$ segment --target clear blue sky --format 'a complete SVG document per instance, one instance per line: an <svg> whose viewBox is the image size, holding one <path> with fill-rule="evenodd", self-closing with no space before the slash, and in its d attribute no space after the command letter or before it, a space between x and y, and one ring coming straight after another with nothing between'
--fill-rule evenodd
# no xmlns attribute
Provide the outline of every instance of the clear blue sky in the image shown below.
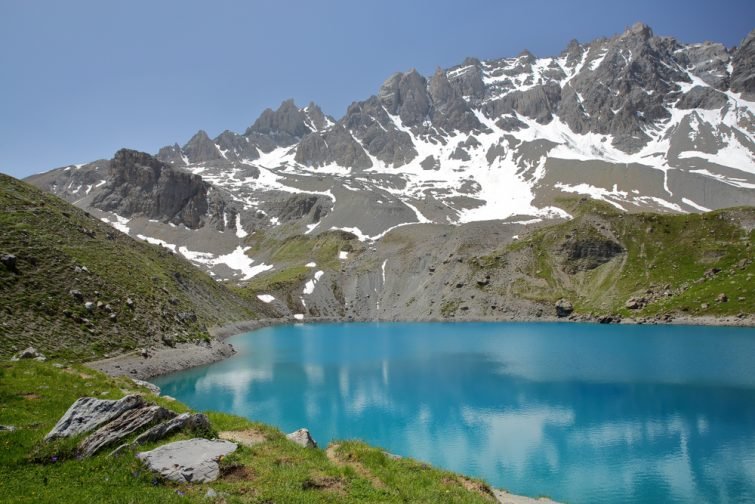
<svg viewBox="0 0 755 504"><path fill-rule="evenodd" d="M325 112L339 118L351 102L373 95L386 77L395 71L416 68L424 74L459 63L467 56L490 58L513 56L525 48L540 56L558 54L572 38L584 41L621 32L636 21L646 21L657 34L673 36L686 43L713 39L733 47L755 26L755 0L547 1L439 0L313 1L136 0L120 1L92 0L0 0L0 171L19 177L59 166L110 157L123 146L155 153L160 146L175 142L183 143L200 128L214 136L226 129L242 132L263 110L291 97L302 106L311 101L319 103Z"/></svg>

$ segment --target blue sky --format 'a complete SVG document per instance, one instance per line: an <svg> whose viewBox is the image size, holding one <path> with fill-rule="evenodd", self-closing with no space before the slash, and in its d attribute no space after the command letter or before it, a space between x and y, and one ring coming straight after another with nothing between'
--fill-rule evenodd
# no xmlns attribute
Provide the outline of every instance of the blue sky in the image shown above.
<svg viewBox="0 0 755 504"><path fill-rule="evenodd" d="M513 56L525 48L542 57L559 53L573 37L584 42L597 37L614 35L640 19L650 25L657 34L673 36L686 43L713 39L733 47L755 26L755 0L682 1L491 1L474 0L394 1L255 1L131 0L124 2L69 0L65 1L0 0L0 171L19 177L59 166L110 157L123 146L155 153L160 146L175 142L183 143L200 128L214 136L226 129L242 132L263 110L291 97L302 106L313 100L327 113L339 118L350 103L375 93L385 78L395 71L416 68L424 74L459 63L467 56L490 58Z"/></svg>

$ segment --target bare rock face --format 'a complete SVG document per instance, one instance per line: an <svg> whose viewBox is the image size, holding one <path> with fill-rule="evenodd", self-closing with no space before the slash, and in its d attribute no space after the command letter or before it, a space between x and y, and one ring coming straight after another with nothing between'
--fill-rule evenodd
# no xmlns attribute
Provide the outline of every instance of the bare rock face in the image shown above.
<svg viewBox="0 0 755 504"><path fill-rule="evenodd" d="M268 137L278 146L286 146L294 144L301 138L314 131L306 125L307 117L305 113L297 108L293 100L288 100L283 102L277 110L266 109L255 122L245 133L246 137L255 135Z"/></svg>
<svg viewBox="0 0 755 504"><path fill-rule="evenodd" d="M317 444L315 440L311 437L309 430L305 428L303 428L286 435L287 438L302 447L307 448L317 448Z"/></svg>
<svg viewBox="0 0 755 504"><path fill-rule="evenodd" d="M305 137L298 145L295 158L297 162L308 166L319 167L334 163L340 166L361 169L372 167L372 162L361 146L342 125L336 125L323 133L313 133Z"/></svg>
<svg viewBox="0 0 755 504"><path fill-rule="evenodd" d="M237 444L222 440L197 439L179 441L162 446L150 451L138 453L137 457L151 470L160 474L167 479L180 483L202 483L214 481L218 478L220 472L218 462L220 458L233 452L237 449Z"/></svg>
<svg viewBox="0 0 755 504"><path fill-rule="evenodd" d="M73 436L89 432L133 409L142 407L145 403L141 395L130 395L118 400L105 400L88 397L80 398L73 403L51 431L45 436L45 441Z"/></svg>
<svg viewBox="0 0 755 504"><path fill-rule="evenodd" d="M562 257L564 271L571 274L581 271L585 271L593 269L609 261L614 257L624 252L623 247L617 242L596 232L589 231L573 236L568 237L561 245L557 253Z"/></svg>
<svg viewBox="0 0 755 504"><path fill-rule="evenodd" d="M428 87L433 106L432 115L432 124L449 132L457 130L467 133L476 128L482 128L481 124L471 109L458 92L450 83L444 71L439 68L430 80Z"/></svg>
<svg viewBox="0 0 755 504"><path fill-rule="evenodd" d="M152 219L166 220L176 225L183 224L187 227L194 229L202 226L208 217L222 220L222 202L213 201L210 186L197 175L193 175L174 168L145 153L125 149L118 151L110 164L108 182L103 188L102 192L93 199L92 206L127 217L134 215L142 215Z"/></svg>
<svg viewBox="0 0 755 504"><path fill-rule="evenodd" d="M404 125L409 127L418 125L425 121L431 109L431 100L427 90L427 80L413 69L407 73L397 73L388 78L380 89L378 98L388 112L393 115L398 115Z"/></svg>
<svg viewBox="0 0 755 504"><path fill-rule="evenodd" d="M79 447L81 457L88 457L94 455L102 449L120 442L130 435L146 427L175 416L173 412L156 405L152 405L127 411L111 422L100 428L81 443Z"/></svg>
<svg viewBox="0 0 755 504"><path fill-rule="evenodd" d="M207 162L222 159L222 156L215 144L204 130L200 130L194 135L182 149L188 158L193 162Z"/></svg>
<svg viewBox="0 0 755 504"><path fill-rule="evenodd" d="M755 65L755 30L752 30L742 42L734 54L732 61L731 86L731 90L738 93L742 93L744 98L748 100L755 100L755 73L752 72Z"/></svg>

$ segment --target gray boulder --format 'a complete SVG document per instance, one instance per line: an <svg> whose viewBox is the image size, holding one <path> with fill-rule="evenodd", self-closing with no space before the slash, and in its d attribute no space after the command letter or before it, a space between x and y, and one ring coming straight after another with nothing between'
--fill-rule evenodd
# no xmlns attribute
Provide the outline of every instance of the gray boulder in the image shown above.
<svg viewBox="0 0 755 504"><path fill-rule="evenodd" d="M129 410L111 422L105 425L84 440L79 447L79 452L82 457L92 456L105 447L111 446L121 441L130 435L146 427L175 416L173 412L156 405Z"/></svg>
<svg viewBox="0 0 755 504"><path fill-rule="evenodd" d="M24 359L32 359L40 361L45 361L46 357L41 353L37 351L34 347L29 347L14 355L11 359L13 361L18 361Z"/></svg>
<svg viewBox="0 0 755 504"><path fill-rule="evenodd" d="M311 437L310 433L307 428L302 428L298 430L287 435L286 438L301 446L305 448L317 448L317 444L315 440Z"/></svg>
<svg viewBox="0 0 755 504"><path fill-rule="evenodd" d="M150 451L138 453L137 456L149 469L158 473L169 480L180 483L194 482L199 483L211 482L217 479L220 473L218 462L220 458L233 452L237 449L237 444L222 440L192 439L172 443L162 446Z"/></svg>
<svg viewBox="0 0 755 504"><path fill-rule="evenodd" d="M73 403L51 431L45 437L46 441L58 438L63 438L89 432L119 416L125 412L144 405L144 401L141 395L129 395L119 400L105 400L88 397L80 398Z"/></svg>
<svg viewBox="0 0 755 504"><path fill-rule="evenodd" d="M567 317L572 313L574 309L572 303L565 299L561 299L556 302L555 306L556 312L557 317L564 318L562 317Z"/></svg>

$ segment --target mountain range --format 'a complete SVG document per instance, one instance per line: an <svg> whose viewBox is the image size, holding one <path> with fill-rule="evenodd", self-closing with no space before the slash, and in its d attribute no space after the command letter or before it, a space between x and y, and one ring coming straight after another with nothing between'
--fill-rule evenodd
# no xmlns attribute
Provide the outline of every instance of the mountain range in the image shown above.
<svg viewBox="0 0 755 504"><path fill-rule="evenodd" d="M380 277L380 260L366 261L393 230L407 225L430 241L449 233L475 240L495 221L508 230L500 243L512 240L536 226L571 220L574 196L602 200L621 213L654 212L684 214L755 204L755 29L734 49L715 42L688 44L657 34L640 22L620 34L586 43L572 41L558 56L539 58L525 50L516 57L491 60L468 58L459 65L424 76L414 70L392 74L369 99L353 102L339 120L327 115L313 102L301 109L291 99L265 112L243 133L225 131L214 138L200 130L182 146L174 142L153 155L125 149L116 153L113 159L62 167L26 180L69 201L136 238L169 248L220 279L267 285L282 278L316 286L318 268L280 257L280 248L295 239L309 244L343 242L334 271L349 260L349 250L360 250L365 267ZM289 301L286 309L311 314L304 294ZM370 311L380 312L379 301L372 298Z"/></svg>

